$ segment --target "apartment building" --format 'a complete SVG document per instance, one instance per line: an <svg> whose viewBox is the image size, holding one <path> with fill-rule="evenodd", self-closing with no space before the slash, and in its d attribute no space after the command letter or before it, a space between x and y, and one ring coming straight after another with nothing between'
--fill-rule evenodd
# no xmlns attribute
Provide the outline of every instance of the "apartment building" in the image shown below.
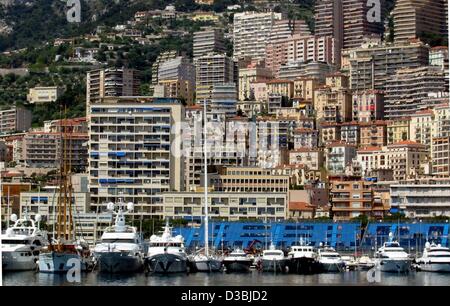
<svg viewBox="0 0 450 306"><path fill-rule="evenodd" d="M220 192L210 191L208 194L208 211L210 218L230 221L249 220L247 219L257 220L261 220L265 222L273 222L285 220L287 217L287 193L270 193L256 192L249 194L234 192ZM204 211L205 201L203 192L172 192L163 194L164 212L164 218L184 219L189 221L193 220L198 221L204 217Z"/></svg>
<svg viewBox="0 0 450 306"><path fill-rule="evenodd" d="M402 141L397 143L388 145L384 147L370 147L358 150L356 159L361 167L362 174L369 175L373 171L379 169L389 169L393 171L393 176L394 180L400 180L416 178L422 175L426 174L430 156L429 149L424 145L411 141Z"/></svg>
<svg viewBox="0 0 450 306"><path fill-rule="evenodd" d="M386 88L386 84L396 73L398 69L408 68L412 69L427 65L429 61L429 47L420 41L413 41L390 44L385 44L378 40L369 40L361 46L356 48L343 51L342 58L342 67L349 72L351 84L351 89L359 91L364 90L380 90L384 91Z"/></svg>
<svg viewBox="0 0 450 306"><path fill-rule="evenodd" d="M56 168L60 167L60 160L64 145L67 151L68 157L70 164L74 171L85 171L87 164L87 147L88 135L85 133L71 133L66 135L56 132L30 132L25 135L23 139L23 152L22 152L25 165L30 168Z"/></svg>
<svg viewBox="0 0 450 306"><path fill-rule="evenodd" d="M309 78L301 77L294 80L294 98L299 99L301 99L305 101L310 101L314 106L314 91L318 89L322 84L319 79L315 78Z"/></svg>
<svg viewBox="0 0 450 306"><path fill-rule="evenodd" d="M411 115L410 126L410 140L423 144L431 148L433 127L434 125L434 112L430 108L425 110L419 111Z"/></svg>
<svg viewBox="0 0 450 306"><path fill-rule="evenodd" d="M65 131L68 133L88 133L88 126L87 122L86 117L78 117L80 118L61 119L44 121L44 132L53 133L60 133Z"/></svg>
<svg viewBox="0 0 450 306"><path fill-rule="evenodd" d="M86 93L86 97L87 105L94 103L105 97L134 96L138 95L140 81L139 80L138 73L135 69L121 68L109 68L105 69L98 69L87 72Z"/></svg>
<svg viewBox="0 0 450 306"><path fill-rule="evenodd" d="M289 165L303 165L310 170L319 171L323 164L324 158L323 150L315 148L316 149L302 148L298 148L289 152Z"/></svg>
<svg viewBox="0 0 450 306"><path fill-rule="evenodd" d="M4 110L0 110L0 134L5 134L19 132L23 132L29 130L31 127L32 115L30 111L22 107L15 107L8 109Z"/></svg>
<svg viewBox="0 0 450 306"><path fill-rule="evenodd" d="M286 194L289 189L289 177L284 175L273 175L270 169L266 169L257 167L227 167L216 175L210 175L211 186L213 186L215 191L226 193L230 192L243 193L272 193L276 194L279 193Z"/></svg>
<svg viewBox="0 0 450 306"><path fill-rule="evenodd" d="M387 121L387 142L388 144L392 144L411 139L411 135L410 134L411 130L410 126L411 122L411 118L409 117L403 117L399 118L394 119L396 120L391 120Z"/></svg>
<svg viewBox="0 0 450 306"><path fill-rule="evenodd" d="M318 0L315 4L315 35L322 37L332 37L334 40L335 49L337 52L336 64L340 67L340 53L343 45L343 22L342 1L336 0Z"/></svg>
<svg viewBox="0 0 450 306"><path fill-rule="evenodd" d="M341 137L341 127L339 123L334 122L322 122L320 125L320 136L321 136L320 140L322 145L333 142L340 141Z"/></svg>
<svg viewBox="0 0 450 306"><path fill-rule="evenodd" d="M342 48L344 49L348 49L360 47L363 42L365 37L380 37L384 29L384 21L385 9L382 3L379 4L380 12L379 20L375 19L376 18L370 19L373 15L368 12L374 6L365 0L342 0L343 39Z"/></svg>
<svg viewBox="0 0 450 306"><path fill-rule="evenodd" d="M444 92L448 92L448 84L445 83L445 77L442 69L432 66L426 66L412 69L407 68L397 70L396 74L386 82L385 101L385 115L387 119L392 119L410 115L420 109L428 108L428 105L423 105L423 99L432 96L441 96Z"/></svg>
<svg viewBox="0 0 450 306"><path fill-rule="evenodd" d="M314 100L317 120L331 122L340 122L349 121L352 116L352 98L350 90L348 88L348 78L340 73L335 74L331 74L326 77L326 84L314 92Z"/></svg>
<svg viewBox="0 0 450 306"><path fill-rule="evenodd" d="M253 62L248 65L244 67L239 68L239 81L238 85L239 95L239 100L241 101L254 99L259 101L261 100L256 99L256 94L252 91L251 84L257 82L267 82L273 78L272 71L268 68L264 67L261 63Z"/></svg>
<svg viewBox="0 0 450 306"><path fill-rule="evenodd" d="M274 79L266 82L268 95L275 95L290 98L292 98L294 93L294 82L289 80L278 79Z"/></svg>
<svg viewBox="0 0 450 306"><path fill-rule="evenodd" d="M211 99L209 105L209 111L214 115L225 114L225 118L230 118L236 116L237 110L236 103L237 105L237 92L235 83L226 83L222 84L214 84L211 93Z"/></svg>
<svg viewBox="0 0 450 306"><path fill-rule="evenodd" d="M403 41L411 39L419 38L421 39L429 37L431 35L448 36L448 28L446 25L447 12L444 8L444 0L397 0L392 13L394 25L394 37L395 41Z"/></svg>
<svg viewBox="0 0 450 306"><path fill-rule="evenodd" d="M340 124L340 132L341 136L340 140L349 144L356 145L354 146L359 146L360 142L360 125L358 122L352 121L350 122L344 122Z"/></svg>
<svg viewBox="0 0 450 306"><path fill-rule="evenodd" d="M180 53L174 50L169 50L171 51L165 51L160 53L157 57L153 63L151 68L152 70L151 80L150 87L150 93L153 94L154 87L158 84L159 80L158 78L159 70L159 66L166 61L174 59L181 55L180 54Z"/></svg>
<svg viewBox="0 0 450 306"><path fill-rule="evenodd" d="M199 57L196 60L196 101L200 102L204 100L211 100L213 85L220 84L233 83L237 84L237 68L235 62L225 54L214 54L210 53L210 54Z"/></svg>
<svg viewBox="0 0 450 306"><path fill-rule="evenodd" d="M225 53L226 51L224 40L224 34L222 29L216 28L207 28L201 31L194 32L193 45L193 57L195 58L206 55L210 53Z"/></svg>
<svg viewBox="0 0 450 306"><path fill-rule="evenodd" d="M406 217L413 218L426 218L443 216L450 217L450 203L449 199L450 195L450 181L447 179L421 179L419 180L410 180L399 182L390 186L390 202L391 208L404 213Z"/></svg>
<svg viewBox="0 0 450 306"><path fill-rule="evenodd" d="M330 196L332 204L333 219L337 221L342 220L348 220L364 215L370 217L372 214L374 195L372 186L372 182L361 180L333 180L331 184Z"/></svg>
<svg viewBox="0 0 450 306"><path fill-rule="evenodd" d="M293 61L281 66L279 72L278 79L285 79L293 81L301 77L312 78L316 78L325 83L325 79L328 74L333 73L337 68L333 65L327 64L327 63L311 61L307 62L299 61Z"/></svg>
<svg viewBox="0 0 450 306"><path fill-rule="evenodd" d="M295 35L287 41L288 53L287 57L287 61L301 61L306 62L310 61L323 62L334 65L337 64L338 60L337 58L339 55L336 49L335 42L334 38L330 36L304 35Z"/></svg>
<svg viewBox="0 0 450 306"><path fill-rule="evenodd" d="M340 141L332 142L327 144L325 149L325 153L326 163L325 165L328 172L333 175L338 175L345 174L346 170L351 164L353 159L356 155L356 146Z"/></svg>
<svg viewBox="0 0 450 306"><path fill-rule="evenodd" d="M63 94L64 90L63 88L56 86L50 86L48 87L38 87L30 88L27 97L27 101L32 104L39 103L47 103L54 102Z"/></svg>
<svg viewBox="0 0 450 306"><path fill-rule="evenodd" d="M250 57L253 59L261 59L265 58L266 52L266 44L269 42L270 34L276 21L282 19L282 14L273 12L262 12L262 13L250 11L239 13L234 13L233 32L234 51L233 53L235 58Z"/></svg>
<svg viewBox="0 0 450 306"><path fill-rule="evenodd" d="M432 138L431 146L432 170L432 174L436 176L446 177L450 176L450 136L443 137L436 137Z"/></svg>
<svg viewBox="0 0 450 306"><path fill-rule="evenodd" d="M360 122L360 147L364 148L365 147L379 147L387 145L387 125L386 121L380 120L368 122Z"/></svg>
<svg viewBox="0 0 450 306"><path fill-rule="evenodd" d="M183 172L181 152L181 140L175 136L181 134L181 128L179 124L184 116L184 109L181 103L174 99L164 99L145 97L108 97L90 105L87 111L91 117L89 124L89 188L92 208L96 211L103 211L109 201L117 202L120 197L126 202L135 202L134 215L142 215L146 217L162 217L163 213L161 193L172 191L181 191L183 187Z"/></svg>
<svg viewBox="0 0 450 306"><path fill-rule="evenodd" d="M384 120L384 92L376 90L365 90L363 91L354 91L352 94L352 104L353 108L352 115L352 120L360 122L370 122L376 120Z"/></svg>
<svg viewBox="0 0 450 306"><path fill-rule="evenodd" d="M294 142L294 149L308 148L309 149L317 148L318 144L319 136L319 131L314 129L308 128L298 128L296 129L295 129L293 134Z"/></svg>

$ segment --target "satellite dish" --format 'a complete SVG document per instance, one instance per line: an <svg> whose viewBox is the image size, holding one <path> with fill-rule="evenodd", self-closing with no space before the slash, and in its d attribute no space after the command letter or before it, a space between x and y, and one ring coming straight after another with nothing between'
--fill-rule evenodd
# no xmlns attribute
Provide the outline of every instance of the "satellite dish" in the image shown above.
<svg viewBox="0 0 450 306"><path fill-rule="evenodd" d="M35 216L35 220L36 222L40 222L42 220L42 216L40 214L36 214Z"/></svg>
<svg viewBox="0 0 450 306"><path fill-rule="evenodd" d="M10 219L12 222L16 222L18 218L16 214L12 214L10 217Z"/></svg>
<svg viewBox="0 0 450 306"><path fill-rule="evenodd" d="M127 210L129 211L133 211L134 209L134 203L130 202L128 202L127 205Z"/></svg>
<svg viewBox="0 0 450 306"><path fill-rule="evenodd" d="M107 205L107 209L110 211L114 210L114 203L113 202L109 202Z"/></svg>

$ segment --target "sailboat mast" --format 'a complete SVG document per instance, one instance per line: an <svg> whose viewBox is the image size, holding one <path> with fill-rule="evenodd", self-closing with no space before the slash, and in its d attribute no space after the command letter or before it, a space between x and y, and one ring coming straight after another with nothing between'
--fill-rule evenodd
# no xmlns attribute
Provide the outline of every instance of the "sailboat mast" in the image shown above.
<svg viewBox="0 0 450 306"><path fill-rule="evenodd" d="M205 229L205 255L209 257L209 231L208 226L209 228L208 221L208 184L207 179L208 181L207 166L207 126L206 128L207 123L206 112L207 114L206 107L206 100L204 100L204 115L203 113L204 120L204 124L203 128L204 132L204 141L203 145L204 157L204 191L205 213L204 225Z"/></svg>

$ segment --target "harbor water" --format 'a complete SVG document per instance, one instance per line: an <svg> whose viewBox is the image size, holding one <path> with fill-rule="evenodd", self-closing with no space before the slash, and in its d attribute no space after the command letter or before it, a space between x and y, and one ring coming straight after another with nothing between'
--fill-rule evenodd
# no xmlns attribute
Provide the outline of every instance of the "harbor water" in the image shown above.
<svg viewBox="0 0 450 306"><path fill-rule="evenodd" d="M308 275L261 273L255 270L248 273L198 273L171 275L151 275L147 276L143 273L127 274L107 274L96 271L81 274L81 282L68 283L65 275L49 274L30 271L24 272L3 272L3 286L10 286L130 286L335 286L375 286L379 285L390 286L450 286L450 273L410 272L406 274L386 273L381 272L379 282L375 281L369 282L367 278L367 271L350 271L338 273L324 273Z"/></svg>

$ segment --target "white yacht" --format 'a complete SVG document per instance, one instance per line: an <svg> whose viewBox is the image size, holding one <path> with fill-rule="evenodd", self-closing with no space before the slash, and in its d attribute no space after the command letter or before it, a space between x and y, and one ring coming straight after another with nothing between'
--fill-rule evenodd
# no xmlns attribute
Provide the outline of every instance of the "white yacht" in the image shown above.
<svg viewBox="0 0 450 306"><path fill-rule="evenodd" d="M223 259L223 263L226 269L226 273L233 272L249 272L250 268L250 267L253 263L254 258L245 253L243 250L238 248L239 249L236 249Z"/></svg>
<svg viewBox="0 0 450 306"><path fill-rule="evenodd" d="M328 246L324 246L318 249L318 259L319 267L322 272L339 272L343 271L345 267L345 263L338 252L333 248Z"/></svg>
<svg viewBox="0 0 450 306"><path fill-rule="evenodd" d="M450 272L450 248L443 247L439 244L432 243L426 242L422 257L417 259L417 263L419 266L419 270L423 271L434 272Z"/></svg>
<svg viewBox="0 0 450 306"><path fill-rule="evenodd" d="M40 230L39 227L39 223L41 219L40 215L36 215L34 220L29 217L25 211L24 217L18 220L15 214L11 215L11 221L15 223L6 230L5 234L1 234L1 239L2 267L3 271L33 270L37 268L37 263L39 256L40 250L48 243L47 238L47 233Z"/></svg>
<svg viewBox="0 0 450 306"><path fill-rule="evenodd" d="M113 273L134 272L143 268L144 252L143 242L136 228L125 224L125 214L123 202L121 200L118 204L118 209L116 213L114 226L106 228L101 238L101 240L95 247L93 251L95 259L100 271ZM133 211L133 203L127 203L127 211ZM108 203L108 210L113 211L114 209L114 203Z"/></svg>
<svg viewBox="0 0 450 306"><path fill-rule="evenodd" d="M275 245L271 244L268 250L264 250L260 261L262 266L261 267L262 271L273 272L285 272L289 269L287 267L288 262L287 258L282 250L276 249Z"/></svg>
<svg viewBox="0 0 450 306"><path fill-rule="evenodd" d="M372 259L368 256L362 256L355 260L357 268L361 270L369 270L374 267L375 263L373 259Z"/></svg>
<svg viewBox="0 0 450 306"><path fill-rule="evenodd" d="M409 256L397 241L393 241L392 237L392 233L390 233L389 236L390 237L389 241L384 243L382 247L379 248L375 254L375 262L378 268L379 267L381 271L386 272L407 272L410 270L412 262L411 258Z"/></svg>
<svg viewBox="0 0 450 306"><path fill-rule="evenodd" d="M39 272L46 273L65 273L74 267L74 262L79 260L81 272L90 270L93 264L88 243L83 240L78 240L74 241L61 238L60 239L54 240L45 248L43 248L39 255L38 265L39 267Z"/></svg>
<svg viewBox="0 0 450 306"><path fill-rule="evenodd" d="M144 264L147 271L153 273L182 273L187 272L187 255L184 246L184 238L180 235L173 237L168 222L167 222L162 235L152 235L150 238L148 252Z"/></svg>
<svg viewBox="0 0 450 306"><path fill-rule="evenodd" d="M306 245L302 239L300 241L300 245L295 245L291 246L288 253L289 267L289 271L293 273L310 273L317 272L318 269L317 254L313 246Z"/></svg>

